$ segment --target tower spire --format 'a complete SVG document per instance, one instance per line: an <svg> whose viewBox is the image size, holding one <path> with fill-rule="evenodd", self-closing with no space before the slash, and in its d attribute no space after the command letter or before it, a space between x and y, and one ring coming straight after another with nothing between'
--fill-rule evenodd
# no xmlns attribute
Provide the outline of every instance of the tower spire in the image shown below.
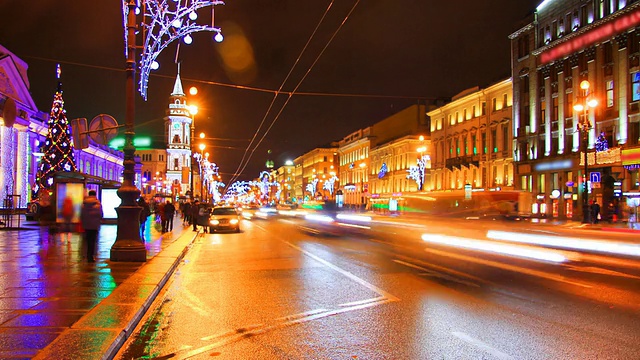
<svg viewBox="0 0 640 360"><path fill-rule="evenodd" d="M180 77L180 62L178 62L178 68L177 75L173 90L171 95L174 96L185 96L182 85Z"/></svg>

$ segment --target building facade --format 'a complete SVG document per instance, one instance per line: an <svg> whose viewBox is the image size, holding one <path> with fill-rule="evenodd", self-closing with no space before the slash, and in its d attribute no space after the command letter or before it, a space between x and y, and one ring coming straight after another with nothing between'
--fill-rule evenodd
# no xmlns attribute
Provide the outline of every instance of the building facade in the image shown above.
<svg viewBox="0 0 640 360"><path fill-rule="evenodd" d="M583 218L588 199L599 203L605 218L618 211L620 198L615 195L618 186L624 192L638 189L639 146L640 94L640 2L633 0L557 0L543 2L536 10L530 22L510 36L512 44L512 69L514 100L513 116L514 156L516 167L516 188L528 192L532 200L532 212L545 216L561 218ZM585 105L588 99L597 100L597 106L580 111L575 110L575 105ZM581 87L585 80L589 86L588 91ZM585 150L588 158L585 169Z"/></svg>
<svg viewBox="0 0 640 360"><path fill-rule="evenodd" d="M9 196L19 196L19 203L14 203L14 207L25 208L28 202L32 201L32 191L36 176L39 161L42 156L40 149L46 138L48 130L47 123L49 113L38 110L30 94L30 84L27 74L28 64L0 45L0 114L15 113L15 117L8 118L0 117L0 182L0 199L4 200ZM87 149L74 149L74 155L79 172L118 182L122 182L123 161L124 157L123 153L96 142L89 138Z"/></svg>
<svg viewBox="0 0 640 360"><path fill-rule="evenodd" d="M475 87L464 91L453 97L451 102L427 113L431 120L431 139L433 147L433 167L430 182L426 188L435 191L461 190L470 185L474 189L513 189L512 124L512 80L506 79L482 89Z"/></svg>
<svg viewBox="0 0 640 360"><path fill-rule="evenodd" d="M347 208L365 208L367 203L369 180L369 153L371 145L371 126L352 133L340 140L338 149L339 157L338 164L340 189L343 195L343 206Z"/></svg>
<svg viewBox="0 0 640 360"><path fill-rule="evenodd" d="M296 196L299 203L318 200L319 201L332 199L337 189L338 183L336 179L337 175L338 161L337 146L330 146L338 144L333 143L329 146L316 148L295 159L293 169L294 187ZM328 183L335 183L330 191Z"/></svg>

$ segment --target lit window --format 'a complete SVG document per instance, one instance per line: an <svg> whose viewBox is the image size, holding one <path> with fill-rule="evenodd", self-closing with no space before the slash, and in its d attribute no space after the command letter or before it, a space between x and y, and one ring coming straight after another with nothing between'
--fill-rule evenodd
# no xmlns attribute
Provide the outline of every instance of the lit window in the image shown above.
<svg viewBox="0 0 640 360"><path fill-rule="evenodd" d="M614 84L613 80L610 80L606 81L606 91L607 107L609 108L614 106Z"/></svg>

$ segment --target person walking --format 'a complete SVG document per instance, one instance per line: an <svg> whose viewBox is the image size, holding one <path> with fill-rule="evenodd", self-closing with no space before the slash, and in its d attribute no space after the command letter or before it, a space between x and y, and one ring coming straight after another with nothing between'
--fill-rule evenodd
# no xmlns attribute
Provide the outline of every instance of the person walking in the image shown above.
<svg viewBox="0 0 640 360"><path fill-rule="evenodd" d="M592 201L591 207L591 211L592 219L591 219L593 224L598 224L599 222L600 210L600 206L596 201Z"/></svg>
<svg viewBox="0 0 640 360"><path fill-rule="evenodd" d="M188 225L190 224L191 212L191 203L189 202L185 202L183 205L183 216L184 214L183 221L183 226Z"/></svg>
<svg viewBox="0 0 640 360"><path fill-rule="evenodd" d="M176 209L172 202L168 200L164 207L165 219L166 224L163 226L166 231L172 231L173 229L173 222L175 214Z"/></svg>
<svg viewBox="0 0 640 360"><path fill-rule="evenodd" d="M61 240L63 243L65 235L70 242L72 230L72 221L75 214L73 201L71 197L69 196L64 198L61 209L61 214L64 222L63 227L61 230Z"/></svg>
<svg viewBox="0 0 640 360"><path fill-rule="evenodd" d="M198 231L197 225L198 221L199 207L199 203L196 199L191 207L191 219L193 226L193 231Z"/></svg>
<svg viewBox="0 0 640 360"><path fill-rule="evenodd" d="M88 262L95 262L95 251L97 238L103 216L103 210L100 201L97 199L95 190L90 190L87 197L84 198L81 210L81 223L84 230L84 234L87 250L87 258Z"/></svg>
<svg viewBox="0 0 640 360"><path fill-rule="evenodd" d="M143 197L138 198L138 205L143 208L142 209L140 213L139 220L140 218L140 234L142 240L143 238L144 241L144 236L146 228L146 224L147 220L151 213L150 207Z"/></svg>

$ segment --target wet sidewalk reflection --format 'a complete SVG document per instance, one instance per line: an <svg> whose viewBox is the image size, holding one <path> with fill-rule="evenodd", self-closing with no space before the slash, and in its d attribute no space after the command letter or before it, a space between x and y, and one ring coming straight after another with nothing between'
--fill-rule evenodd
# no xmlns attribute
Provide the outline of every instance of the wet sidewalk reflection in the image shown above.
<svg viewBox="0 0 640 360"><path fill-rule="evenodd" d="M109 258L111 245L116 241L117 225L103 225L99 234L95 264L86 260L86 249L80 234L49 234L47 227L27 223L22 225L30 230L0 230L0 358L30 358L50 343L63 331L72 325L101 301L111 294L114 289L141 267L144 263L111 262ZM189 226L182 227L182 219L175 218L173 231L162 234L156 231L150 217L144 238L147 250L147 260L154 257L186 231L192 231Z"/></svg>

